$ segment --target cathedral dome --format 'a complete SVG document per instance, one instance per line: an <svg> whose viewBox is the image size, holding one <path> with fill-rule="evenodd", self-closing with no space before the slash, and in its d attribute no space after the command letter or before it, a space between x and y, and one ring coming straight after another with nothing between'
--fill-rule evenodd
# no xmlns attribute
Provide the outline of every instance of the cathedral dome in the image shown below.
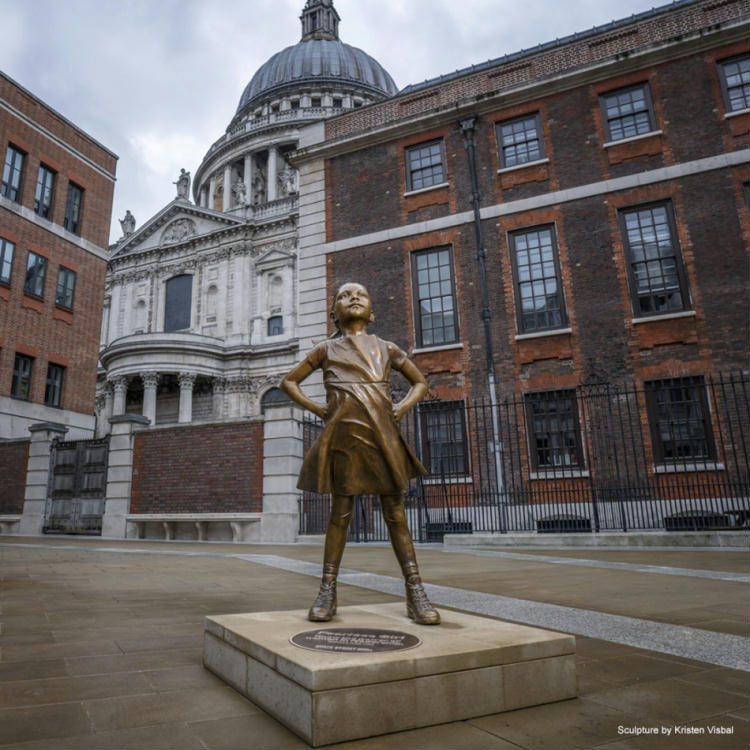
<svg viewBox="0 0 750 750"><path fill-rule="evenodd" d="M307 39L276 53L257 71L243 93L238 108L238 113L272 96L309 85L365 88L378 97L395 95L399 90L388 72L372 57L363 51L338 40L320 39Z"/></svg>
<svg viewBox="0 0 750 750"><path fill-rule="evenodd" d="M378 99L395 95L398 89L392 78L379 62L362 50L340 41L338 34L339 17L332 0L308 0L301 16L302 26L302 38L300 42L278 52L259 68L243 92L235 116L235 121L255 108L274 99L310 89L358 92L370 99Z"/></svg>

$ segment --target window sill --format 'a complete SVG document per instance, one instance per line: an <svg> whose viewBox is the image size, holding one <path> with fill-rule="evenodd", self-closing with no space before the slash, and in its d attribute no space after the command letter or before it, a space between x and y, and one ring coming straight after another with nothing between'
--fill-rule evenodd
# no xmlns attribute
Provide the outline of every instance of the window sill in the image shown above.
<svg viewBox="0 0 750 750"><path fill-rule="evenodd" d="M438 478L428 478L422 479L422 485L439 485L443 484L447 485L456 484L473 484L473 478L469 476L450 476L452 477Z"/></svg>
<svg viewBox="0 0 750 750"><path fill-rule="evenodd" d="M750 108L746 108L742 109L724 113L724 119L728 119L739 116L746 115L750 114Z"/></svg>
<svg viewBox="0 0 750 750"><path fill-rule="evenodd" d="M459 342L457 343L428 347L413 348L412 353L413 355L427 353L452 350L460 350L464 348L463 343Z"/></svg>
<svg viewBox="0 0 750 750"><path fill-rule="evenodd" d="M515 336L515 340L518 341L548 337L564 335L572 333L572 328L565 328L563 329L557 329L524 334L519 334Z"/></svg>
<svg viewBox="0 0 750 750"><path fill-rule="evenodd" d="M73 323L73 311L68 309L56 306L53 314L53 318L69 324Z"/></svg>
<svg viewBox="0 0 750 750"><path fill-rule="evenodd" d="M660 129L635 136L607 142L603 144L602 148L606 149L612 147L653 137L659 135L663 135L663 131Z"/></svg>
<svg viewBox="0 0 750 750"><path fill-rule="evenodd" d="M664 464L654 465L653 469L655 474L680 473L686 473L706 471L725 471L725 467L722 463L706 461L708 462L694 463Z"/></svg>
<svg viewBox="0 0 750 750"><path fill-rule="evenodd" d="M586 478L590 477L590 471L579 469L551 469L543 471L530 472L529 476L530 480L542 480L574 478Z"/></svg>
<svg viewBox="0 0 750 750"><path fill-rule="evenodd" d="M43 312L44 306L44 302L43 298L37 297L24 292L24 295L22 301L22 307L33 310L39 313Z"/></svg>
<svg viewBox="0 0 750 750"><path fill-rule="evenodd" d="M689 311L686 311L674 313L669 313L661 315L656 315L632 319L631 323L635 325L652 322L675 319L695 317L697 313L693 310Z"/></svg>
<svg viewBox="0 0 750 750"><path fill-rule="evenodd" d="M408 191L403 194L403 197L408 197L428 192L434 190L436 190L448 187L451 184L448 182L445 182L415 190Z"/></svg>
<svg viewBox="0 0 750 750"><path fill-rule="evenodd" d="M546 158L536 160L514 165L513 166L501 168L497 170L497 174L502 174L515 171L529 167L537 166L539 165L548 164L550 160Z"/></svg>

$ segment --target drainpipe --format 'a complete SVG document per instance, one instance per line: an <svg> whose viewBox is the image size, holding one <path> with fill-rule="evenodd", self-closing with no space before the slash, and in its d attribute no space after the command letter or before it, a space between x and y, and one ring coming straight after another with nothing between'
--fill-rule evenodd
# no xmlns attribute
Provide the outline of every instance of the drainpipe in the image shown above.
<svg viewBox="0 0 750 750"><path fill-rule="evenodd" d="M480 210L480 198L476 160L476 127L478 118L475 114L459 121L467 154L471 180L476 254L479 272L482 310L481 315L483 323L487 377L492 419L492 451L494 458L498 493L502 496L504 489L503 473L501 458L501 444L499 440L499 423L491 328L491 314L487 289L486 266L486 250L484 246ZM506 527L503 513L500 520L500 528L503 533Z"/></svg>

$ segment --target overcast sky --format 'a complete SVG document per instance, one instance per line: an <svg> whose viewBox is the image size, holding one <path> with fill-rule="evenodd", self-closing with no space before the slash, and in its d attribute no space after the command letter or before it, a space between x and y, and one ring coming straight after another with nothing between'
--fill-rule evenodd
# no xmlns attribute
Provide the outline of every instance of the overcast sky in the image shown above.
<svg viewBox="0 0 750 750"><path fill-rule="evenodd" d="M118 220L130 208L140 225L175 197L174 182L182 166L193 174L209 146L224 132L253 73L274 53L300 40L299 17L305 0L13 0L0 0L0 69L119 156L111 241L122 236ZM645 0L336 0L342 40L371 54L391 73L399 88L666 4Z"/></svg>

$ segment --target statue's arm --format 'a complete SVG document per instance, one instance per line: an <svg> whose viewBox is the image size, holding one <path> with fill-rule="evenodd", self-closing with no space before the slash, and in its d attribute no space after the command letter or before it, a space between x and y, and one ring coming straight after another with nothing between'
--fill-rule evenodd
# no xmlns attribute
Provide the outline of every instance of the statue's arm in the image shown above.
<svg viewBox="0 0 750 750"><path fill-rule="evenodd" d="M300 387L300 383L304 380L312 373L314 368L311 366L307 359L305 359L288 373L282 380L280 384L281 390L301 407L312 412L322 419L325 419L327 409L325 405L312 400L303 393Z"/></svg>
<svg viewBox="0 0 750 750"><path fill-rule="evenodd" d="M401 365L397 368L411 384L412 386L406 395L401 401L394 405L394 415L397 422L416 405L426 394L428 390L428 385L423 375L412 361L405 359Z"/></svg>

